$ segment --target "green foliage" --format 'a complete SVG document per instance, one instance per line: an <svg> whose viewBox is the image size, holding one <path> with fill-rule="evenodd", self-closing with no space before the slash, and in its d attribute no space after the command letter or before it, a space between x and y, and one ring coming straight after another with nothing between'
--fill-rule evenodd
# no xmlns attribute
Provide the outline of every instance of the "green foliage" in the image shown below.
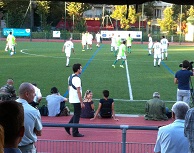
<svg viewBox="0 0 194 153"><path fill-rule="evenodd" d="M171 34L173 34L175 32L176 28L176 23L173 19L173 12L172 7L166 7L164 11L163 10L164 16L164 18L162 19L158 19L157 21L160 26L161 30L163 31L167 31Z"/></svg>
<svg viewBox="0 0 194 153"><path fill-rule="evenodd" d="M75 18L78 19L81 17L82 18L84 12L92 8L90 4L86 3L69 2L67 4L67 11L69 15L69 16L73 17L73 14Z"/></svg>
<svg viewBox="0 0 194 153"><path fill-rule="evenodd" d="M126 19L127 10L127 6L125 5L119 6L121 5L116 5L114 10L112 14L111 15L112 18L116 20L120 20L121 28L126 29L126 30L130 28L130 24L132 24L136 22L136 18L137 18L136 12L134 6L130 6L129 9L128 14L128 18Z"/></svg>
<svg viewBox="0 0 194 153"><path fill-rule="evenodd" d="M43 29L47 29L48 28L47 25L47 19L49 15L50 7L50 2L48 1L38 1L36 2L37 8L36 12L41 18L41 26Z"/></svg>
<svg viewBox="0 0 194 153"><path fill-rule="evenodd" d="M84 19L83 18L79 18L81 19L77 20L75 25L74 30L80 33L87 31L86 30L86 24Z"/></svg>

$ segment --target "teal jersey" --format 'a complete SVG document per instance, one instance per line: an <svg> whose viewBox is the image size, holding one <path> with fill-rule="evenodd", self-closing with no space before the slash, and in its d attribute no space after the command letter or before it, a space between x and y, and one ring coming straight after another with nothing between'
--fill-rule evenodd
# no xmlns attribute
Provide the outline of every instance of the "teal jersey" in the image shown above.
<svg viewBox="0 0 194 153"><path fill-rule="evenodd" d="M127 37L126 40L127 40L127 44L128 46L132 44L133 38L129 37Z"/></svg>
<svg viewBox="0 0 194 153"><path fill-rule="evenodd" d="M126 49L126 45L122 44L119 46L119 51L118 56L125 56Z"/></svg>

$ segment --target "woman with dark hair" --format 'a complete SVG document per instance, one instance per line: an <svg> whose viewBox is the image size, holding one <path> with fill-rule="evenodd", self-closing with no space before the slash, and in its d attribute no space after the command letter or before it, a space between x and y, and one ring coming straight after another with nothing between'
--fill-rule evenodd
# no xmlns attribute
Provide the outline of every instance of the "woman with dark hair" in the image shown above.
<svg viewBox="0 0 194 153"><path fill-rule="evenodd" d="M94 118L90 119L93 120L98 116L101 118L112 118L117 121L119 120L116 117L115 119L114 104L114 100L111 98L109 98L109 91L107 90L103 90L103 97L104 98L100 99L98 108L95 114Z"/></svg>

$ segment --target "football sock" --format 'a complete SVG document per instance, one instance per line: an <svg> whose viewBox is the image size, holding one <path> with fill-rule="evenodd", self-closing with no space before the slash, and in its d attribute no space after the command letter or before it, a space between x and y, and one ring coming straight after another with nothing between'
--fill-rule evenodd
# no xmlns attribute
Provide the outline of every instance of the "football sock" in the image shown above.
<svg viewBox="0 0 194 153"><path fill-rule="evenodd" d="M158 65L160 65L161 61L161 57L158 61Z"/></svg>
<svg viewBox="0 0 194 153"><path fill-rule="evenodd" d="M168 53L165 53L166 58L168 55Z"/></svg>
<svg viewBox="0 0 194 153"><path fill-rule="evenodd" d="M112 46L111 46L111 50L112 52L114 47Z"/></svg>
<svg viewBox="0 0 194 153"><path fill-rule="evenodd" d="M151 54L151 49L147 50L149 51L149 54Z"/></svg>
<svg viewBox="0 0 194 153"><path fill-rule="evenodd" d="M124 65L125 61L124 59L121 64L122 65Z"/></svg>
<svg viewBox="0 0 194 153"><path fill-rule="evenodd" d="M115 60L113 64L114 66L116 64L118 60Z"/></svg>
<svg viewBox="0 0 194 153"><path fill-rule="evenodd" d="M115 57L117 55L117 51L115 49L114 53Z"/></svg>
<svg viewBox="0 0 194 153"><path fill-rule="evenodd" d="M154 66L156 66L156 59L154 59Z"/></svg>
<svg viewBox="0 0 194 153"><path fill-rule="evenodd" d="M164 58L164 53L162 53L162 61Z"/></svg>
<svg viewBox="0 0 194 153"><path fill-rule="evenodd" d="M69 58L67 58L66 62L66 66L70 65L69 64Z"/></svg>
<svg viewBox="0 0 194 153"><path fill-rule="evenodd" d="M131 52L131 48L129 46L128 51L129 52Z"/></svg>

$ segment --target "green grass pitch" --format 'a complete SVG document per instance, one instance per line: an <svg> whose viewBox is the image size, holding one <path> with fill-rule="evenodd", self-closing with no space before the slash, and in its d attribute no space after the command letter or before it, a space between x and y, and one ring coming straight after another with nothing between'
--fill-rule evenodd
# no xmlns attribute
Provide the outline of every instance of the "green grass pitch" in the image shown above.
<svg viewBox="0 0 194 153"><path fill-rule="evenodd" d="M75 54L72 54L70 60L70 66L71 66L75 63L81 63L83 67L83 72L81 76L83 88L83 95L86 90L89 89L93 91L93 96L96 108L98 105L98 101L102 96L102 90L107 89L110 91L110 97L115 99L115 109L116 113L131 114L144 114L144 100L152 99L152 94L156 91L160 92L162 101L176 101L176 90L177 86L173 82L175 72L180 69L177 65L185 59L192 61L193 60L194 46L189 46L179 45L175 46L171 45L168 50L169 55L167 60L162 61L161 67L153 67L153 56L148 56L147 45L146 43L142 44L133 44L132 49L132 53L127 55L127 60L130 80L133 98L136 101L131 102L130 100L126 69L120 68L119 66L121 62L120 60L116 65L116 69L111 66L116 58L112 52L110 52L110 44L101 44L101 48L97 48L93 43L93 51L88 50L82 53L80 43L74 43L75 50ZM62 95L66 92L68 87L67 82L67 78L73 72L71 67L65 67L66 59L65 55L62 51L63 42L18 42L15 55L11 57L8 53L4 51L5 45L5 41L0 41L0 85L3 86L8 78L13 78L15 82L14 86L18 92L19 85L23 82L28 82L37 83L44 97L50 93L50 88L56 86ZM167 103L167 105L170 109L173 103ZM43 99L41 104L45 104L45 99ZM20 52L22 49L24 53ZM71 108L70 104L68 104Z"/></svg>

